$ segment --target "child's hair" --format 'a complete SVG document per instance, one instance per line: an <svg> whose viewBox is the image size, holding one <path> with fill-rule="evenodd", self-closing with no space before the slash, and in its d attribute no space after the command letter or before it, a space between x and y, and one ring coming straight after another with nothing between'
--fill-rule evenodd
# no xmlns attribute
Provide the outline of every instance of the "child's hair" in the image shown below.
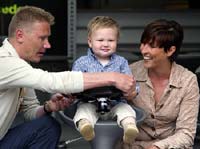
<svg viewBox="0 0 200 149"><path fill-rule="evenodd" d="M101 28L115 28L117 31L117 36L119 39L120 33L120 28L118 23L112 18L108 16L97 16L93 18L89 21L87 28L88 30L88 37L90 37L92 33L93 32L98 29Z"/></svg>

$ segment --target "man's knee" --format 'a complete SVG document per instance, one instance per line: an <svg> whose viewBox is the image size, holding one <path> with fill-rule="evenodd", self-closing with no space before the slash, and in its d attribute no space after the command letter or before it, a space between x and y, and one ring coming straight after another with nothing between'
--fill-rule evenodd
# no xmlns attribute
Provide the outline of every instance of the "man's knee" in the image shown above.
<svg viewBox="0 0 200 149"><path fill-rule="evenodd" d="M47 116L49 115L45 116L44 116L40 118L40 122L42 123L43 128L47 128L47 129L55 134L56 133L58 135L62 134L61 133L61 126L59 122L54 118L51 116Z"/></svg>

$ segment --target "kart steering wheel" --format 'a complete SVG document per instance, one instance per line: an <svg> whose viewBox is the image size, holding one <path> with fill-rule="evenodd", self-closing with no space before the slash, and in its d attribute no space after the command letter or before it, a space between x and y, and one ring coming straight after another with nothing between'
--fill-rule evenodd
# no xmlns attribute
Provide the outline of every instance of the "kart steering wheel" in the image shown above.
<svg viewBox="0 0 200 149"><path fill-rule="evenodd" d="M119 101L123 98L123 94L122 91L113 86L104 86L106 87L101 87L85 90L84 92L78 93L73 94L73 96L76 96L79 101L86 102L94 103L97 104L98 109L96 111L102 114L103 114L110 111L110 102L113 100Z"/></svg>

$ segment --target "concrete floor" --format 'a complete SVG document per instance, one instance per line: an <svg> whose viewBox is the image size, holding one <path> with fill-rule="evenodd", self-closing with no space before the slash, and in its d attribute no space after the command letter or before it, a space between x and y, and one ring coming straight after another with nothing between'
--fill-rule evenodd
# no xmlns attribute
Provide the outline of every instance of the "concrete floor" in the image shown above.
<svg viewBox="0 0 200 149"><path fill-rule="evenodd" d="M60 149L91 149L89 142L85 141L81 136L78 131L73 128L70 126L69 126L61 120L58 118L57 118L61 124L62 128L62 134L60 140L61 143L59 147L57 148ZM65 145L63 145L63 141L64 143L65 141L69 142Z"/></svg>

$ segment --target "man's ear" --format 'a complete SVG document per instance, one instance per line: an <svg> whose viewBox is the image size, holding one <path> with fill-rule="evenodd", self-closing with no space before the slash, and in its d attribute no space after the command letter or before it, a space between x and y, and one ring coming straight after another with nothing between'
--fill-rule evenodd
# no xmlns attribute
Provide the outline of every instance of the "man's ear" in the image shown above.
<svg viewBox="0 0 200 149"><path fill-rule="evenodd" d="M168 57L170 57L172 55L174 55L172 54L176 51L176 47L175 46L171 46L169 50L167 52Z"/></svg>
<svg viewBox="0 0 200 149"><path fill-rule="evenodd" d="M16 32L16 40L21 43L23 42L24 38L24 33L22 29L17 29Z"/></svg>

